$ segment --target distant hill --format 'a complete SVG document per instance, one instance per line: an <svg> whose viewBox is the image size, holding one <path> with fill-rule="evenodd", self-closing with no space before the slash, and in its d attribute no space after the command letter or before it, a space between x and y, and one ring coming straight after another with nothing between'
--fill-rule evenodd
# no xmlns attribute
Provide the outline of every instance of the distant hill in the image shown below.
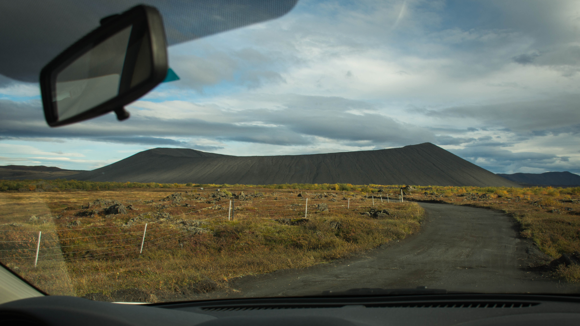
<svg viewBox="0 0 580 326"><path fill-rule="evenodd" d="M431 143L425 143L393 149L323 154L282 156L260 156L240 157L208 153L189 149L176 149L160 148L144 151L102 168L69 176L70 179L97 181L179 183L256 184L312 183L393 184L460 186L520 186L473 164Z"/></svg>
<svg viewBox="0 0 580 326"><path fill-rule="evenodd" d="M549 172L538 174L526 173L504 174L497 174L500 176L507 179L522 185L526 186L548 186L563 187L580 186L580 176L566 171L567 172Z"/></svg>
<svg viewBox="0 0 580 326"><path fill-rule="evenodd" d="M41 179L53 179L64 178L71 175L77 174L81 172L86 172L79 170L69 170L61 169L57 167L37 166L29 166L10 165L6 166L0 166L0 179L9 180L18 180Z"/></svg>

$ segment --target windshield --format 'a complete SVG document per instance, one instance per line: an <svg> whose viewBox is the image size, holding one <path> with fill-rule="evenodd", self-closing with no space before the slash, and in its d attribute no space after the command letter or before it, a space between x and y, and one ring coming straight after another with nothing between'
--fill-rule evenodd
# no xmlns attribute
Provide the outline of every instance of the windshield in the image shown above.
<svg viewBox="0 0 580 326"><path fill-rule="evenodd" d="M119 123L112 114L61 128L49 128L44 121L38 84L0 76L0 262L46 293L117 302L157 302L229 298L390 293L580 293L580 153L578 149L580 86L580 3L576 1L326 1L302 0L281 18L174 45L168 48L171 79L127 107L132 118ZM181 14L161 10L165 23L177 20L189 27Z"/></svg>

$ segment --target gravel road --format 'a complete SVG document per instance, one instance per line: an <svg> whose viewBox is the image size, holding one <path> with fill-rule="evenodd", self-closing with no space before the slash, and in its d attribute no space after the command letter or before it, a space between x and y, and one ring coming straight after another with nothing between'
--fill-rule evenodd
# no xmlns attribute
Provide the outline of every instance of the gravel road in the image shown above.
<svg viewBox="0 0 580 326"><path fill-rule="evenodd" d="M519 239L513 218L492 210L443 204L421 203L427 214L426 220L420 232L406 239L345 259L300 270L284 270L265 275L241 278L230 285L233 290L228 293L212 294L221 297L258 297L316 295L328 290L335 292L358 288L411 289L424 285L429 289L444 289L448 291L484 292L498 293L515 292L567 293L580 292L580 286L562 283L542 277L539 273L525 270L530 265L548 259L530 241Z"/></svg>

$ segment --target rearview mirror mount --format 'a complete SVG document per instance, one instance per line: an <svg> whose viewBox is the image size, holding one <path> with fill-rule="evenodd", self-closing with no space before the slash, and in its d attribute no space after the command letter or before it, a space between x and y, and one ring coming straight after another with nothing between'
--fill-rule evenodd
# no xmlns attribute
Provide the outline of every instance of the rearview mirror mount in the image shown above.
<svg viewBox="0 0 580 326"><path fill-rule="evenodd" d="M40 82L43 106L46 120L50 127L61 126L90 119L114 111L120 121L130 117L124 106L138 99L162 82L165 78L168 70L167 45L162 19L158 10L149 6L139 5L121 14L103 18L100 26L65 50L43 68L40 75Z"/></svg>

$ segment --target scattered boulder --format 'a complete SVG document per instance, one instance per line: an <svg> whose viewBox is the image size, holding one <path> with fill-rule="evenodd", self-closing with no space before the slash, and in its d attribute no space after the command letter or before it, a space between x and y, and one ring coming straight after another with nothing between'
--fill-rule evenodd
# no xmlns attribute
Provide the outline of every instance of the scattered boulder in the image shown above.
<svg viewBox="0 0 580 326"><path fill-rule="evenodd" d="M87 204L89 205L87 205L83 206L83 209L89 209L95 207L103 208L108 207L109 207L116 204L120 204L121 203L115 200L98 199L94 201Z"/></svg>
<svg viewBox="0 0 580 326"><path fill-rule="evenodd" d="M176 193L172 194L163 199L163 201L170 201L174 204L178 204L182 201L184 200L184 199L181 194L182 193Z"/></svg>
<svg viewBox="0 0 580 326"><path fill-rule="evenodd" d="M39 220L39 218L37 216L33 215L29 218L30 223L31 222L35 222Z"/></svg>
<svg viewBox="0 0 580 326"><path fill-rule="evenodd" d="M339 230L342 228L342 223L339 221L331 221L330 224L330 226L332 229Z"/></svg>
<svg viewBox="0 0 580 326"><path fill-rule="evenodd" d="M409 195L413 190L414 192L415 188L411 186L404 186L406 187L402 187L401 190L402 190L404 195Z"/></svg>
<svg viewBox="0 0 580 326"><path fill-rule="evenodd" d="M172 219L173 218L169 213L163 212L158 212L154 213L143 213L133 218L132 218L123 225L123 227L129 227L133 225L135 223L145 221L152 222L161 222Z"/></svg>
<svg viewBox="0 0 580 326"><path fill-rule="evenodd" d="M389 216L391 214L385 209L381 210L377 210L377 209L372 208L365 212L362 212L361 215L365 215L369 217L376 218L385 218Z"/></svg>
<svg viewBox="0 0 580 326"><path fill-rule="evenodd" d="M114 214L127 214L127 211L124 205L120 204L114 204L105 209L105 214L109 215Z"/></svg>
<svg viewBox="0 0 580 326"><path fill-rule="evenodd" d="M571 254L564 253L560 258L565 264L566 266L575 265L580 265L580 254L577 250L576 252L570 253Z"/></svg>
<svg viewBox="0 0 580 326"><path fill-rule="evenodd" d="M199 234L210 233L213 232L209 229L202 227L207 225L208 223L207 221L197 220L182 220L177 223L178 227L191 233L194 235Z"/></svg>
<svg viewBox="0 0 580 326"><path fill-rule="evenodd" d="M325 203L321 203L317 205L317 209L322 212L328 212L329 210L328 205Z"/></svg>
<svg viewBox="0 0 580 326"><path fill-rule="evenodd" d="M277 222L286 225L292 225L290 226L300 225L305 223L309 221L309 219L305 218L299 218L295 219L287 218L283 218L279 219L276 219Z"/></svg>
<svg viewBox="0 0 580 326"><path fill-rule="evenodd" d="M556 271L560 265L568 266L575 265L577 266L580 265L580 254L578 251L571 253L566 253L562 254L560 258L553 260L548 264L543 266L546 269Z"/></svg>
<svg viewBox="0 0 580 326"><path fill-rule="evenodd" d="M301 193L300 193L296 196L299 197L303 197Z"/></svg>
<svg viewBox="0 0 580 326"><path fill-rule="evenodd" d="M83 210L76 213L75 216L80 217L94 217L98 214L98 210Z"/></svg>
<svg viewBox="0 0 580 326"><path fill-rule="evenodd" d="M204 226L208 224L208 222L203 220L182 220L177 223L177 224L183 226L190 226L199 227Z"/></svg>
<svg viewBox="0 0 580 326"><path fill-rule="evenodd" d="M71 222L66 225L69 229L70 228L77 226L80 226L82 224L80 220L76 220L72 222Z"/></svg>
<svg viewBox="0 0 580 326"><path fill-rule="evenodd" d="M212 233L212 231L208 229L204 228L192 227L190 227L186 229L189 232L193 235L203 234Z"/></svg>
<svg viewBox="0 0 580 326"><path fill-rule="evenodd" d="M126 208L128 209L126 210L131 210L135 211L139 209L137 208L132 205L128 205Z"/></svg>
<svg viewBox="0 0 580 326"><path fill-rule="evenodd" d="M163 212L160 212L153 214L152 218L159 220L164 220L171 219L172 217L169 213Z"/></svg>

